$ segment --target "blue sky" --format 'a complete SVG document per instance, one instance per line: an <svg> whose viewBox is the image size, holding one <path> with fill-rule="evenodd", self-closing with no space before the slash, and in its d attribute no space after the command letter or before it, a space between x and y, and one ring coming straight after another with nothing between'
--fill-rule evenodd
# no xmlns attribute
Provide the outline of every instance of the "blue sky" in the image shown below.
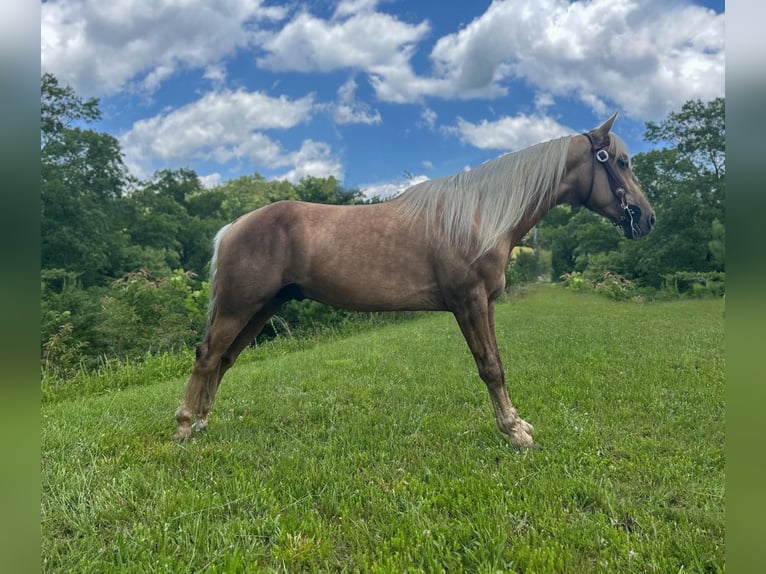
<svg viewBox="0 0 766 574"><path fill-rule="evenodd" d="M306 175L338 177L346 188L360 188L370 195L391 195L414 181L451 174L501 154L545 140L594 127L615 111L622 113L615 128L634 154L649 148L642 138L646 121L659 121L689 98L707 100L724 95L724 2L649 0L514 0L494 1L317 0L309 2L283 2L264 0L76 0L53 0L41 5L41 67L85 97L100 97L103 119L96 127L120 139L128 167L142 179L161 168L192 167L207 186L257 172L270 179L298 180Z"/></svg>

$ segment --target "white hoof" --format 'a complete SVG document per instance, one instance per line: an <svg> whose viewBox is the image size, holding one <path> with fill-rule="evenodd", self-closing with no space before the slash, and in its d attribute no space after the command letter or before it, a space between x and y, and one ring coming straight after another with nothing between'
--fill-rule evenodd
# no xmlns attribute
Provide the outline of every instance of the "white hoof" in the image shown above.
<svg viewBox="0 0 766 574"><path fill-rule="evenodd" d="M515 425L526 433L531 435L534 431L534 427L531 424L520 418L519 417L516 421Z"/></svg>
<svg viewBox="0 0 766 574"><path fill-rule="evenodd" d="M510 436L510 440L514 447L521 448L525 448L534 449L538 448L533 439L531 435L520 429L515 429Z"/></svg>
<svg viewBox="0 0 766 574"><path fill-rule="evenodd" d="M179 442L185 442L191 439L192 431L191 427L187 424L185 425L179 425L175 434L173 438Z"/></svg>
<svg viewBox="0 0 766 574"><path fill-rule="evenodd" d="M198 419L193 423L192 428L193 430L199 432L207 430L208 426L208 422L207 419Z"/></svg>

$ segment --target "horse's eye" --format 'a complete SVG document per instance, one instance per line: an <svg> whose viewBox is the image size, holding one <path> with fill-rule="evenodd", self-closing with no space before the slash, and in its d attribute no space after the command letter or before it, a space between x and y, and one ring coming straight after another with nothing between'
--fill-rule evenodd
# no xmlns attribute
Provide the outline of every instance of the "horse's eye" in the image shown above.
<svg viewBox="0 0 766 574"><path fill-rule="evenodd" d="M630 167L630 162L629 158L625 157L619 157L617 160L618 166L624 169L629 169Z"/></svg>

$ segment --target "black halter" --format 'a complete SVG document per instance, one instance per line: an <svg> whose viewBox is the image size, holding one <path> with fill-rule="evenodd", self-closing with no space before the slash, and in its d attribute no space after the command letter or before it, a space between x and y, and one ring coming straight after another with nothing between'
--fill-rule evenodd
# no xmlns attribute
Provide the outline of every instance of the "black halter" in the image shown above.
<svg viewBox="0 0 766 574"><path fill-rule="evenodd" d="M617 200L623 212L619 220L619 225L628 230L635 236L636 231L634 222L640 220L641 215L641 211L639 207L633 204L628 203L626 199L626 188L621 177L617 173L612 163L609 161L610 157L607 149L609 145L609 140L604 144L597 146L592 136L588 133L582 134L590 141L593 163L592 177L588 193L583 203L586 207L591 198L593 191L596 174L596 162L603 166L606 172L610 189Z"/></svg>

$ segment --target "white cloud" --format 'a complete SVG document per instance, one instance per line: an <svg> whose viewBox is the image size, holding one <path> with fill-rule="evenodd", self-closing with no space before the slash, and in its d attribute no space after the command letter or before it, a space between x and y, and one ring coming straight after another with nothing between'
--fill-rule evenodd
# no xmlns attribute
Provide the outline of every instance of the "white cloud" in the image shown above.
<svg viewBox="0 0 766 574"><path fill-rule="evenodd" d="M711 99L724 93L724 17L699 6L667 3L660 0L594 0L590 2L570 2L566 0L516 0L512 2L495 0L484 14L456 33L441 37L431 53L435 75L448 81L457 92L506 91L506 80L522 78L533 86L551 95L574 96L590 106L598 113L606 111L606 98L634 116L659 116L691 98Z"/></svg>
<svg viewBox="0 0 766 574"><path fill-rule="evenodd" d="M199 176L199 180L204 188L209 189L217 186L222 183L223 179L220 173L215 172L203 176Z"/></svg>
<svg viewBox="0 0 766 574"><path fill-rule="evenodd" d="M554 105L555 101L552 95L548 93L536 93L534 102L535 108L540 112L544 112L548 108Z"/></svg>
<svg viewBox="0 0 766 574"><path fill-rule="evenodd" d="M404 192L410 187L431 179L425 175L412 175L404 181L381 182L365 184L360 186L360 191L369 199L377 198L383 200L391 199Z"/></svg>
<svg viewBox="0 0 766 574"><path fill-rule="evenodd" d="M291 21L278 31L262 31L257 34L258 41L268 54L258 59L258 64L269 69L307 72L320 71L324 72L341 69L359 69L371 71L408 61L415 43L423 39L430 29L426 22L414 25L403 22L388 14L372 11L377 2L362 1L342 2L336 11L335 18L331 20L323 20L305 11L299 12Z"/></svg>
<svg viewBox="0 0 766 574"><path fill-rule="evenodd" d="M683 3L668 3L663 0L594 0L589 2L562 0L494 0L484 13L458 31L439 38L430 54L432 68L425 73L415 71L412 58L418 45L425 39L430 27L427 21L411 24L378 10L376 0L347 0L339 4L332 19L324 20L303 10L277 32L262 32L257 36L267 54L257 61L268 69L319 72L350 68L366 72L379 100L400 103L422 102L427 96L450 99L493 98L507 95L511 81L522 79L544 96L538 103L538 110L551 98L562 96L578 99L600 114L615 106L637 117L658 117L691 98L709 99L724 94L724 16L702 7Z"/></svg>
<svg viewBox="0 0 766 574"><path fill-rule="evenodd" d="M310 140L305 140L300 149L285 156L284 161L288 162L294 166L291 170L273 178L279 180L287 180L294 183L305 177L310 176L322 178L332 176L339 180L343 179L342 165L338 159L333 156L330 146L323 142L317 142Z"/></svg>
<svg viewBox="0 0 766 574"><path fill-rule="evenodd" d="M360 13L366 13L373 12L379 3L379 0L340 0L332 17L336 19L354 15Z"/></svg>
<svg viewBox="0 0 766 574"><path fill-rule="evenodd" d="M530 116L524 114L512 117L503 117L495 121L484 120L475 124L458 117L457 126L449 130L458 134L461 140L481 149L516 150L544 141L571 134L571 130L559 124L550 117L534 115Z"/></svg>
<svg viewBox="0 0 766 574"><path fill-rule="evenodd" d="M41 66L43 71L54 73L59 80L85 95L107 95L117 92L130 83L152 91L165 79L180 69L207 66L251 43L253 34L247 27L254 21L282 19L287 11L283 8L262 6L262 0L223 0L216 2L201 0L127 0L119 2L106 2L102 0L53 0L41 4Z"/></svg>
<svg viewBox="0 0 766 574"><path fill-rule="evenodd" d="M438 117L437 113L433 110L429 108L424 108L421 113L420 118L423 124L428 128L432 130L435 129L436 123Z"/></svg>
<svg viewBox="0 0 766 574"><path fill-rule="evenodd" d="M205 67L203 78L211 82L215 87L221 87L225 84L226 76L226 68L221 64L213 64Z"/></svg>
<svg viewBox="0 0 766 574"><path fill-rule="evenodd" d="M258 166L276 168L288 166L297 158L284 151L281 145L262 133L263 130L282 130L291 128L310 119L313 109L313 95L294 100L284 97L274 98L259 92L233 91L226 90L207 94L195 102L169 112L136 122L129 131L120 138L127 165L136 173L142 176L152 169L153 161L180 161L192 159L212 160L222 163L234 160L251 162Z"/></svg>
<svg viewBox="0 0 766 574"><path fill-rule="evenodd" d="M340 124L353 124L357 123L370 124L380 124L382 120L380 113L367 104L356 100L355 93L357 86L356 82L352 78L339 88L338 93L338 103L334 105L333 116L335 123Z"/></svg>
<svg viewBox="0 0 766 574"><path fill-rule="evenodd" d="M724 16L698 5L660 0L494 0L482 14L456 32L440 37L430 51L430 70L416 70L413 56L428 38L431 28L429 21L407 22L399 16L380 11L378 0L339 0L331 17L323 19L302 8L280 6L264 6L265 0L223 0L213 3L202 0L125 0L117 3L98 0L52 0L41 5L41 66L85 96L108 95L129 87L152 92L180 70L198 68L219 87L226 76L219 63L238 50L259 48L258 65L275 71L322 72L349 69L367 74L379 100L402 103L422 102L430 96L448 99L495 98L508 94L513 81L522 80L541 95L579 99L600 115L616 107L635 117L660 117L690 98L710 99L724 94ZM340 113L354 119L353 109ZM374 112L359 117L374 118Z"/></svg>

